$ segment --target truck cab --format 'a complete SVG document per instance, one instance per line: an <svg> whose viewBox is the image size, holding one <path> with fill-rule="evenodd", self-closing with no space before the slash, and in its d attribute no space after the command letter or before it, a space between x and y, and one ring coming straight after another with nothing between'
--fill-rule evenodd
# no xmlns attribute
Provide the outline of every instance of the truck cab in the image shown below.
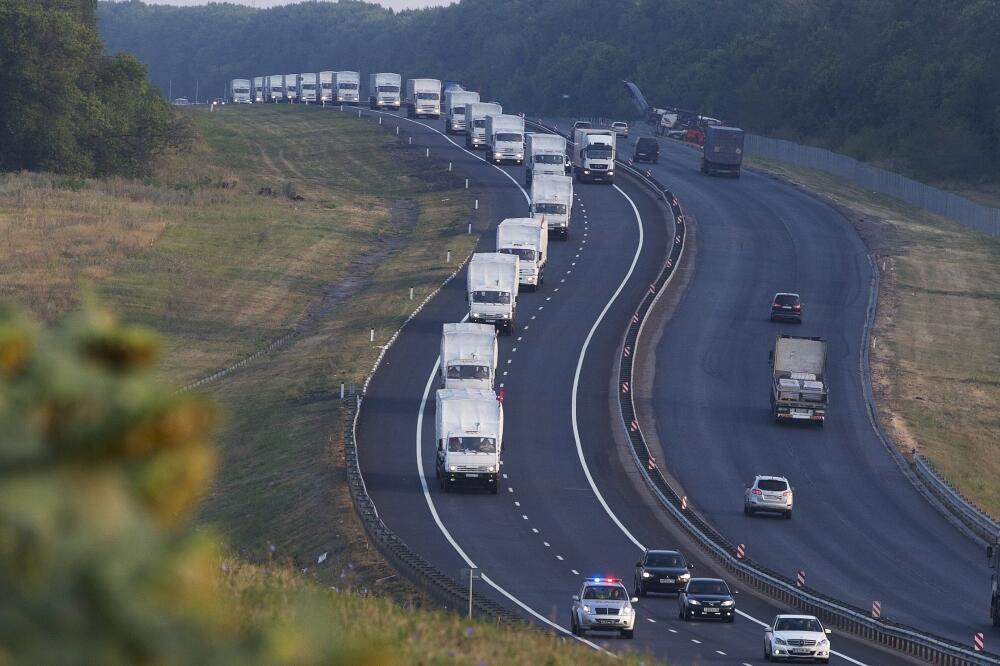
<svg viewBox="0 0 1000 666"><path fill-rule="evenodd" d="M318 95L320 103L332 103L333 99L333 71L321 71L318 75Z"/></svg>
<svg viewBox="0 0 1000 666"><path fill-rule="evenodd" d="M574 145L572 151L574 172L577 182L605 182L612 185L614 179L616 134L610 130L586 129L575 129L574 134Z"/></svg>
<svg viewBox="0 0 1000 666"><path fill-rule="evenodd" d="M557 134L527 133L525 148L525 186L531 186L533 178L537 175L564 175L566 171L567 158L566 154L567 143L565 138Z"/></svg>
<svg viewBox="0 0 1000 666"><path fill-rule="evenodd" d="M493 495L497 493L503 443L503 408L495 393L491 390L473 389L446 389L438 389L436 396L436 452L435 473L441 490L446 493L459 486L484 488Z"/></svg>
<svg viewBox="0 0 1000 666"><path fill-rule="evenodd" d="M467 273L467 298L470 307L469 320L474 323L486 323L494 325L508 335L512 333L515 325L516 303L519 284L519 258L515 255L496 253L476 253L472 256Z"/></svg>
<svg viewBox="0 0 1000 666"><path fill-rule="evenodd" d="M251 81L246 79L234 79L229 83L228 101L235 104L249 104L252 102L251 91Z"/></svg>
<svg viewBox="0 0 1000 666"><path fill-rule="evenodd" d="M401 105L401 75L393 73L372 73L369 79L369 107L374 110L384 108L399 109Z"/></svg>
<svg viewBox="0 0 1000 666"><path fill-rule="evenodd" d="M486 135L485 124L487 115L498 115L502 113L502 106L495 102L476 102L466 104L464 115L466 126L465 130L466 136L466 147L470 149L482 148L486 143L485 139Z"/></svg>
<svg viewBox="0 0 1000 666"><path fill-rule="evenodd" d="M299 101L298 88L298 74L286 74L284 77L285 97L285 101L289 103L296 103Z"/></svg>
<svg viewBox="0 0 1000 666"><path fill-rule="evenodd" d="M545 216L539 218L509 218L502 221L498 226L496 234L496 249L499 254L517 255L519 261L519 283L536 292L544 280L544 269L547 257L548 231Z"/></svg>
<svg viewBox="0 0 1000 666"><path fill-rule="evenodd" d="M317 102L317 73L301 73L298 78L298 89L300 102L308 104Z"/></svg>
<svg viewBox="0 0 1000 666"><path fill-rule="evenodd" d="M496 330L492 325L462 322L443 324L441 347L441 375L444 388L459 388L493 390L495 379L498 356L498 350Z"/></svg>
<svg viewBox="0 0 1000 666"><path fill-rule="evenodd" d="M336 71L333 77L333 86L334 102L341 104L359 104L359 94L360 76L358 72L352 71Z"/></svg>
<svg viewBox="0 0 1000 666"><path fill-rule="evenodd" d="M826 344L822 338L779 335L770 356L772 371L771 409L776 424L789 421L815 423L822 426L825 420L828 398L828 388L825 382Z"/></svg>
<svg viewBox="0 0 1000 666"><path fill-rule="evenodd" d="M269 103L279 103L285 101L284 82L284 76L279 74L266 76L265 101Z"/></svg>
<svg viewBox="0 0 1000 666"><path fill-rule="evenodd" d="M253 82L253 103L262 103L265 101L264 92L265 87L264 83L265 77L254 77Z"/></svg>
<svg viewBox="0 0 1000 666"><path fill-rule="evenodd" d="M420 117L438 119L441 113L441 95L442 89L440 81L435 79L407 79L407 85L406 98L407 114L409 118Z"/></svg>
<svg viewBox="0 0 1000 666"><path fill-rule="evenodd" d="M573 201L573 180L569 176L544 174L534 177L531 187L530 217L537 219L544 217L546 221L548 231L564 240L568 238Z"/></svg>
<svg viewBox="0 0 1000 666"><path fill-rule="evenodd" d="M451 134L459 134L465 131L465 108L468 103L475 103L480 101L480 96L478 92L461 90L450 90L445 93L445 125L446 133Z"/></svg>
<svg viewBox="0 0 1000 666"><path fill-rule="evenodd" d="M485 148L487 160L497 164L506 163L522 164L524 160L524 121L522 117L508 114L486 115L485 124Z"/></svg>

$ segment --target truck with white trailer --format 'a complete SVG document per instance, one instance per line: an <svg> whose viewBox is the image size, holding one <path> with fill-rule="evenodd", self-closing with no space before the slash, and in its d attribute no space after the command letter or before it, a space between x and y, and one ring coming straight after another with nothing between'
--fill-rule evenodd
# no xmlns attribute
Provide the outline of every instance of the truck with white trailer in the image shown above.
<svg viewBox="0 0 1000 666"><path fill-rule="evenodd" d="M442 89L440 80L425 78L407 79L406 86L406 94L404 102L407 108L407 114L409 118L418 117L438 119L441 113L441 95Z"/></svg>
<svg viewBox="0 0 1000 666"><path fill-rule="evenodd" d="M495 102L475 102L466 104L464 115L466 123L466 147L470 149L482 148L485 144L485 120L487 115L497 115L502 114L502 106Z"/></svg>
<svg viewBox="0 0 1000 666"><path fill-rule="evenodd" d="M616 135L612 130L592 129L575 129L573 138L572 157L574 174L578 182L604 182L612 184L614 180L615 152Z"/></svg>
<svg viewBox="0 0 1000 666"><path fill-rule="evenodd" d="M301 73L298 77L298 81L299 102L307 104L314 104L318 102L317 95L318 90L317 73Z"/></svg>
<svg viewBox="0 0 1000 666"><path fill-rule="evenodd" d="M333 71L322 71L318 73L319 86L318 91L319 100L321 104L332 103L334 97L333 92Z"/></svg>
<svg viewBox="0 0 1000 666"><path fill-rule="evenodd" d="M498 225L496 235L496 249L498 253L516 255L519 259L519 283L536 292L542 284L544 277L544 270L547 259L548 239L548 231L545 215L538 218L507 218Z"/></svg>
<svg viewBox="0 0 1000 666"><path fill-rule="evenodd" d="M275 75L270 75L266 77L265 90L265 101L269 103L280 103L285 101L284 80L284 76L280 74Z"/></svg>
<svg viewBox="0 0 1000 666"><path fill-rule="evenodd" d="M285 100L288 103L296 103L299 101L298 88L298 73L294 74L284 74Z"/></svg>
<svg viewBox="0 0 1000 666"><path fill-rule="evenodd" d="M265 100L265 77L253 77L253 103L263 103Z"/></svg>
<svg viewBox="0 0 1000 666"><path fill-rule="evenodd" d="M498 358L497 332L493 325L464 322L462 323L445 323L443 326L440 355L440 364L443 387L493 390Z"/></svg>
<svg viewBox="0 0 1000 666"><path fill-rule="evenodd" d="M248 104L252 103L251 88L251 81L247 79L234 79L230 81L228 89L228 101L235 104Z"/></svg>
<svg viewBox="0 0 1000 666"><path fill-rule="evenodd" d="M334 103L355 105L359 104L360 84L360 76L358 72L354 71L337 71L333 73L333 83Z"/></svg>
<svg viewBox="0 0 1000 666"><path fill-rule="evenodd" d="M534 177L531 187L530 217L538 219L545 217L548 231L564 240L568 238L573 202L573 181L570 176L545 174Z"/></svg>
<svg viewBox="0 0 1000 666"><path fill-rule="evenodd" d="M822 338L784 335L778 335L773 351L769 354L772 372L771 409L775 422L802 421L823 425L827 411L828 395L825 374L827 351L826 343Z"/></svg>
<svg viewBox="0 0 1000 666"><path fill-rule="evenodd" d="M516 315L516 303L519 287L519 258L515 255L495 253L474 253L467 268L467 299L470 307L469 320L474 323L487 323L493 325L509 336L514 330Z"/></svg>
<svg viewBox="0 0 1000 666"><path fill-rule="evenodd" d="M401 107L401 75L394 73L370 73L368 90L370 108L374 110L386 108L397 110Z"/></svg>
<svg viewBox="0 0 1000 666"><path fill-rule="evenodd" d="M484 148L487 160L497 164L513 162L518 165L522 164L524 160L524 119L520 116L508 114L488 114L485 120L485 143Z"/></svg>
<svg viewBox="0 0 1000 666"><path fill-rule="evenodd" d="M567 162L567 142L565 138L557 134L539 133L527 133L525 144L525 186L530 186L535 175L565 175Z"/></svg>
<svg viewBox="0 0 1000 666"><path fill-rule="evenodd" d="M465 132L465 108L467 103L475 103L480 101L480 96L478 92L461 90L450 90L445 92L444 97L444 105L445 125L446 133L451 134L459 134Z"/></svg>
<svg viewBox="0 0 1000 666"><path fill-rule="evenodd" d="M497 494L503 442L503 408L494 391L479 389L453 389L447 388L436 391L436 415L435 422L436 444L436 459L435 470L440 489L447 493L457 486L483 487L493 494Z"/></svg>

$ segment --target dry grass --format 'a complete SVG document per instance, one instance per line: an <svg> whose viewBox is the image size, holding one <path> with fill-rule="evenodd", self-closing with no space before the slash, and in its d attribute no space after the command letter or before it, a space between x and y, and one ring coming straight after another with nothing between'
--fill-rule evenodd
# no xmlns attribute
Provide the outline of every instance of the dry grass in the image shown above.
<svg viewBox="0 0 1000 666"><path fill-rule="evenodd" d="M750 164L819 193L842 208L878 255L883 277L880 289L880 304L875 326L876 345L872 357L872 373L881 419L894 440L906 453L915 448L932 461L946 478L993 516L1000 516L1000 381L1000 240L966 230L956 223L882 195L866 191L829 174L755 159Z"/></svg>

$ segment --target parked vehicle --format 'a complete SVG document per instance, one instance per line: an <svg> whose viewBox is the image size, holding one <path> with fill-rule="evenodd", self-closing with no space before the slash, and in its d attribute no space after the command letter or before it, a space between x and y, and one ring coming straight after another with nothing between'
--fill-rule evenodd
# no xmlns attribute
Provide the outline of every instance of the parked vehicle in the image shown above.
<svg viewBox="0 0 1000 666"><path fill-rule="evenodd" d="M443 327L441 345L441 374L444 388L461 388L493 390L498 357L497 333L493 325L470 323L445 323Z"/></svg>
<svg viewBox="0 0 1000 666"><path fill-rule="evenodd" d="M566 171L567 157L567 143L565 138L559 135L544 133L527 133L525 145L525 185L530 186L535 175L564 175Z"/></svg>
<svg viewBox="0 0 1000 666"><path fill-rule="evenodd" d="M617 136L624 138L628 138L629 134L629 126L627 122L621 121L616 121L611 123L611 128Z"/></svg>
<svg viewBox="0 0 1000 666"><path fill-rule="evenodd" d="M516 302L519 284L519 258L515 255L492 253L475 253L471 258L467 272L467 299L470 305L469 321L476 323L491 323L509 335L514 331L516 312Z"/></svg>
<svg viewBox="0 0 1000 666"><path fill-rule="evenodd" d="M265 90L265 101L269 103L280 103L285 101L284 76L280 74L275 75L270 75L266 77Z"/></svg>
<svg viewBox="0 0 1000 666"><path fill-rule="evenodd" d="M496 249L498 253L516 255L519 259L519 283L535 291L542 285L544 278L544 270L547 259L548 233L545 217L539 218L509 218L502 221L498 226L496 234Z"/></svg>
<svg viewBox="0 0 1000 666"><path fill-rule="evenodd" d="M420 117L438 119L441 113L441 81L434 79L408 79L406 85L406 96L404 102L407 108L407 114L409 118Z"/></svg>
<svg viewBox="0 0 1000 666"><path fill-rule="evenodd" d="M738 178L740 174L744 143L744 133L742 129L710 124L705 124L704 131L703 156L701 162L701 172L705 174L727 174Z"/></svg>
<svg viewBox="0 0 1000 666"><path fill-rule="evenodd" d="M793 490L786 477L765 476L757 475L751 485L746 486L744 504L744 514L752 516L758 512L774 512L781 513L784 518L791 519L793 511Z"/></svg>
<svg viewBox="0 0 1000 666"><path fill-rule="evenodd" d="M435 470L440 489L447 493L457 486L474 486L483 487L493 494L498 492L498 480L503 442L503 407L492 390L472 389L439 389L436 394L436 438L437 446Z"/></svg>
<svg viewBox="0 0 1000 666"><path fill-rule="evenodd" d="M774 661L792 659L805 659L814 660L820 663L829 663L831 648L828 636L832 633L829 629L825 629L819 619L813 616L803 615L780 614L765 628L763 656L765 661Z"/></svg>
<svg viewBox="0 0 1000 666"><path fill-rule="evenodd" d="M642 137L637 140L633 154L633 163L645 162L658 163L659 153L659 143L655 138L647 137Z"/></svg>
<svg viewBox="0 0 1000 666"><path fill-rule="evenodd" d="M299 101L298 88L298 74L285 74L284 77L285 101L288 103L296 103Z"/></svg>
<svg viewBox="0 0 1000 666"><path fill-rule="evenodd" d="M319 87L318 93L320 102L323 103L332 103L334 98L333 87L333 76L335 72L331 71L322 71L318 73Z"/></svg>
<svg viewBox="0 0 1000 666"><path fill-rule="evenodd" d="M298 89L300 102L308 104L313 103L317 103L317 94L318 88L317 77L317 73L303 73L298 76Z"/></svg>
<svg viewBox="0 0 1000 666"><path fill-rule="evenodd" d="M771 321L787 320L802 324L802 304L799 294L784 292L779 292L774 295L772 300L770 317Z"/></svg>
<svg viewBox="0 0 1000 666"><path fill-rule="evenodd" d="M519 165L524 162L524 119L520 116L506 114L486 115L485 124L485 148L487 160L494 163L512 162Z"/></svg>
<svg viewBox="0 0 1000 666"><path fill-rule="evenodd" d="M770 356L772 371L771 405L773 417L778 424L784 421L805 421L823 425L827 409L828 396L825 381L825 370L827 354L826 343L822 338L779 335Z"/></svg>
<svg viewBox="0 0 1000 666"><path fill-rule="evenodd" d="M486 142L485 120L487 115L498 115L502 113L502 106L495 102L477 102L466 104L464 116L466 120L466 148L475 149L483 147Z"/></svg>
<svg viewBox="0 0 1000 666"><path fill-rule="evenodd" d="M576 129L574 133L574 145L572 150L574 174L578 182L605 182L612 185L614 178L615 148L615 133L610 130Z"/></svg>
<svg viewBox="0 0 1000 666"><path fill-rule="evenodd" d="M384 108L399 109L401 105L401 75L393 73L382 72L370 74L369 81L369 107L374 110Z"/></svg>
<svg viewBox="0 0 1000 666"><path fill-rule="evenodd" d="M457 134L465 132L465 108L467 103L475 103L480 101L480 96L478 92L459 90L449 90L444 93L445 128L447 134Z"/></svg>
<svg viewBox="0 0 1000 666"><path fill-rule="evenodd" d="M573 179L567 176L542 174L534 177L531 187L531 193L530 216L536 219L545 218L549 233L559 236L563 240L567 239L570 226L573 201Z"/></svg>
<svg viewBox="0 0 1000 666"><path fill-rule="evenodd" d="M254 77L253 82L253 103L263 103L265 100L265 77Z"/></svg>
<svg viewBox="0 0 1000 666"><path fill-rule="evenodd" d="M634 597L630 598L629 593L618 578L594 578L584 580L578 593L572 596L571 615L571 630L574 635L583 635L590 630L617 631L622 638L630 639L634 638L635 619L636 615L632 604L637 603L638 599Z"/></svg>
<svg viewBox="0 0 1000 666"><path fill-rule="evenodd" d="M710 578L691 578L683 589L678 593L678 618L687 621L695 618L718 619L733 623L736 613L736 604L733 594L725 580Z"/></svg>
<svg viewBox="0 0 1000 666"><path fill-rule="evenodd" d="M248 104L252 103L251 86L251 81L247 79L235 79L230 81L228 89L228 93L227 97L229 101L235 104Z"/></svg>
<svg viewBox="0 0 1000 666"><path fill-rule="evenodd" d="M636 597L645 597L649 592L660 593L672 593L679 592L687 583L690 579L690 570L694 569L694 565L688 563L682 554L675 550L657 550L646 550L641 560L636 563L634 582L634 591Z"/></svg>
<svg viewBox="0 0 1000 666"><path fill-rule="evenodd" d="M333 102L336 104L342 104L357 105L359 101L360 74L355 71L337 71L333 73L332 89L334 96Z"/></svg>

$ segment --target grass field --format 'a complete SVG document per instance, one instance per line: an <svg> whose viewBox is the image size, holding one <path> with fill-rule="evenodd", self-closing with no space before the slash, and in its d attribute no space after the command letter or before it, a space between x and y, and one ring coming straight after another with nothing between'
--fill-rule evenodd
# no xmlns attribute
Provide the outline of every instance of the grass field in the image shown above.
<svg viewBox="0 0 1000 666"><path fill-rule="evenodd" d="M754 159L749 164L819 193L843 209L878 257L882 274L872 356L872 376L881 419L897 445L906 453L915 448L935 464L940 473L994 517L1000 517L1000 326L1000 240L973 233L958 224L821 172Z"/></svg>

